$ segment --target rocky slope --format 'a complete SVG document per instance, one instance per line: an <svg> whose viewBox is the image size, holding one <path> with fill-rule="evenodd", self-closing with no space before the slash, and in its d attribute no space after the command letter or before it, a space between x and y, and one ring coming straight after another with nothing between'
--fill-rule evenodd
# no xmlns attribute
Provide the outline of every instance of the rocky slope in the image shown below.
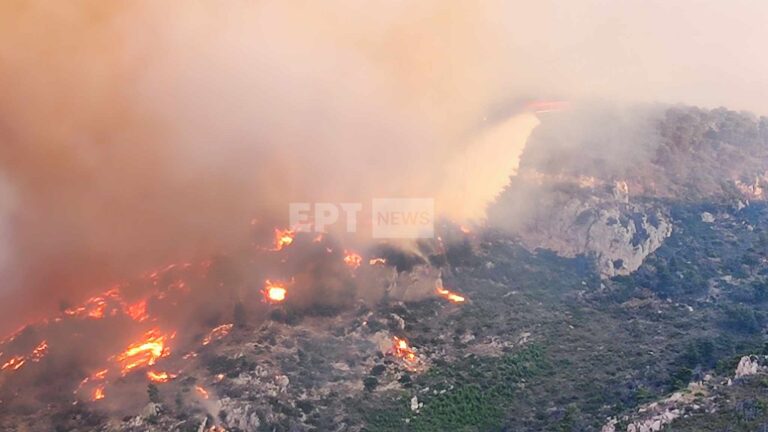
<svg viewBox="0 0 768 432"><path fill-rule="evenodd" d="M628 274L639 268L645 258L659 247L674 229L667 207L660 200L688 202L735 200L743 204L764 198L762 185L768 172L768 119L721 109L709 111L684 107L645 107L628 110L615 107L599 107L571 113L558 113L545 118L528 143L520 162L519 172L489 212L490 222L517 234L531 249L546 248L568 257L584 254L594 256L600 273L605 277Z"/></svg>
<svg viewBox="0 0 768 432"><path fill-rule="evenodd" d="M88 352L87 337L108 341L120 335L111 330L92 332L89 326L102 309L85 309L74 327L44 334L42 327L24 330L16 341L3 341L3 365L19 343L29 362L15 375L6 368L0 374L0 431L220 432L399 431L556 432L639 431L759 431L768 429L768 403L763 364L768 314L768 207L762 198L766 121L727 111L674 108L645 115L639 125L613 113L616 129L591 131L598 144L576 140L584 128L572 127L573 141L551 137L562 125L544 123L521 162L521 170L490 213L493 226L465 232L449 224L438 229L442 242L422 247L425 260L363 265L358 272L349 272L341 252L326 253L328 245L305 241L321 255L323 267L301 252L301 239L279 252L262 250L263 260L244 259L243 269L222 258L183 286L174 272L149 280L165 297L149 302L150 315L163 306L179 311L179 305L170 301L173 290L213 292L188 309L203 328L179 328L170 356L159 358L154 367L174 373L167 381L150 383L143 367L110 379L104 399L73 391L97 363L73 363L55 354L64 348L49 340L48 356L33 356L40 335L80 334L76 351ZM236 295L286 265L317 285L311 290L290 292L307 300L294 304L264 304L260 292L241 298ZM375 301L362 301L353 287L365 282L381 289ZM226 321L234 324L229 331L204 342L207 331ZM611 143L617 141L634 144L629 163ZM453 303L436 289L448 289L466 299ZM535 143L557 147L559 152L539 151ZM259 306L238 310L237 298Z"/></svg>

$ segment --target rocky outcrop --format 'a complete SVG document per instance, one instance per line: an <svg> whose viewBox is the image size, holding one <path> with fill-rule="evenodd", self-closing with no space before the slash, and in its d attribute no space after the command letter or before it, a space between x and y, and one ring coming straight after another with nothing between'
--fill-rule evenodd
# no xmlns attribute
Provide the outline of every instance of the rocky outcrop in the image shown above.
<svg viewBox="0 0 768 432"><path fill-rule="evenodd" d="M562 256L573 257L581 254L594 256L600 273L604 277L628 274L639 268L646 257L660 247L672 231L672 222L662 208L650 204L630 202L626 183L616 182L613 187L599 189L592 188L576 191L550 191L547 201L540 201L538 211L516 230L524 243L531 249L543 248L553 250Z"/></svg>
<svg viewBox="0 0 768 432"><path fill-rule="evenodd" d="M765 200L765 186L768 180L768 119L723 109L705 110L689 107L637 107L625 110L612 106L594 106L589 108L560 113L544 120L531 136L520 159L518 170L507 187L488 211L488 219L492 224L519 235L528 247L549 249L567 257L583 254L595 256L601 276L608 277L632 273L672 232L672 223L666 210L647 203L678 202L737 201L740 208L750 201ZM704 212L701 221L713 224L716 215Z"/></svg>
<svg viewBox="0 0 768 432"><path fill-rule="evenodd" d="M619 428L620 421L614 418L608 420L606 424L602 427L601 432L616 432L620 430L628 432L656 432L661 431L675 420L688 415L693 412L713 409L709 406L704 406L711 402L707 397L715 384L707 380L703 382L692 383L685 389L659 401L648 404L638 409L635 415L623 417L621 422L627 428Z"/></svg>
<svg viewBox="0 0 768 432"><path fill-rule="evenodd" d="M675 393L666 398L640 407L635 413L622 417L620 422L618 418L610 418L603 426L600 432L657 432L663 430L677 419L687 417L701 413L711 413L720 410L718 404L724 399L723 390L740 383L740 379L764 373L768 369L765 365L768 360L768 356L748 355L741 358L734 372L735 381L727 377L722 377L715 379L710 375L706 375L702 381L690 383L686 389Z"/></svg>
<svg viewBox="0 0 768 432"><path fill-rule="evenodd" d="M735 371L735 378L737 379L757 374L766 368L761 364L763 359L757 356L743 356L740 360Z"/></svg>

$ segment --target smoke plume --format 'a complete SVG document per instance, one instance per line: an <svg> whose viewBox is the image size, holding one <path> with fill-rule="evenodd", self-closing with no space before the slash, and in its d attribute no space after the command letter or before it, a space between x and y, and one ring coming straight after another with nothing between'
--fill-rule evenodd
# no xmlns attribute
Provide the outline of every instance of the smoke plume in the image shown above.
<svg viewBox="0 0 768 432"><path fill-rule="evenodd" d="M288 201L364 202L373 197L435 196L439 211L455 218L481 217L483 208L514 171L526 137L537 123L529 113L495 118L492 108L536 98L678 101L768 111L761 95L768 93L768 68L755 41L764 40L767 7L743 0L715 6L693 1L563 2L406 2L303 1L151 2L109 3L85 0L63 3L27 0L0 5L0 216L1 330L18 323L23 315L40 314L124 275L163 263L247 245L250 219L285 221ZM730 16L741 25L717 32Z"/></svg>

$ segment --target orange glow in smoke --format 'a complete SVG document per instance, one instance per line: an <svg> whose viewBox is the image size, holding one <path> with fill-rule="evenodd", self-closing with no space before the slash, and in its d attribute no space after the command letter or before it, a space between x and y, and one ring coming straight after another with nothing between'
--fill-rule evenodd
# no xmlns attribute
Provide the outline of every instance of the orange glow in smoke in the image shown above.
<svg viewBox="0 0 768 432"><path fill-rule="evenodd" d="M143 300L128 306L126 309L126 314L130 316L134 321L140 322L144 321L149 318L147 311L147 300Z"/></svg>
<svg viewBox="0 0 768 432"><path fill-rule="evenodd" d="M543 113L554 112L565 110L569 108L569 103L566 101L546 101L542 100L540 101L535 101L531 102L526 105L526 109L537 114Z"/></svg>
<svg viewBox="0 0 768 432"><path fill-rule="evenodd" d="M353 269L357 269L361 265L362 261L362 257L357 253L351 252L345 250L344 263Z"/></svg>
<svg viewBox="0 0 768 432"><path fill-rule="evenodd" d="M277 303L282 302L286 299L287 291L284 284L280 283L274 283L269 280L265 281L265 287L263 291L266 300L271 303Z"/></svg>
<svg viewBox="0 0 768 432"><path fill-rule="evenodd" d="M0 370L17 370L22 367L26 360L24 356L15 356L4 363L0 368Z"/></svg>
<svg viewBox="0 0 768 432"><path fill-rule="evenodd" d="M288 229L282 230L275 228L274 246L274 250L278 251L289 245L293 243L295 235L295 231Z"/></svg>
<svg viewBox="0 0 768 432"><path fill-rule="evenodd" d="M369 260L369 265L382 265L386 264L386 259L382 258L374 258Z"/></svg>

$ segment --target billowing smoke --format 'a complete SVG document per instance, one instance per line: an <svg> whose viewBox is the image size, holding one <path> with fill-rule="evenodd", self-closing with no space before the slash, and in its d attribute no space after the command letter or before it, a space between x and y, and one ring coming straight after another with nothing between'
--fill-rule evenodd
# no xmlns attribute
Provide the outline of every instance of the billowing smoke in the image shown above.
<svg viewBox="0 0 768 432"><path fill-rule="evenodd" d="M530 98L578 98L589 96L735 105L760 111L768 110L758 96L768 93L766 66L756 49L768 8L743 1L715 7L694 2L553 2L384 2L327 1L135 2L119 4L82 0L65 4L40 1L9 2L0 6L0 198L0 250L2 329L19 321L23 311L45 312L65 301L126 275L168 261L203 256L249 243L250 219L284 221L289 201L365 202L373 197L435 196L440 211L454 217L477 217L515 167L527 133L537 124L534 117L494 118L492 108ZM727 35L713 30L731 14L744 23Z"/></svg>

